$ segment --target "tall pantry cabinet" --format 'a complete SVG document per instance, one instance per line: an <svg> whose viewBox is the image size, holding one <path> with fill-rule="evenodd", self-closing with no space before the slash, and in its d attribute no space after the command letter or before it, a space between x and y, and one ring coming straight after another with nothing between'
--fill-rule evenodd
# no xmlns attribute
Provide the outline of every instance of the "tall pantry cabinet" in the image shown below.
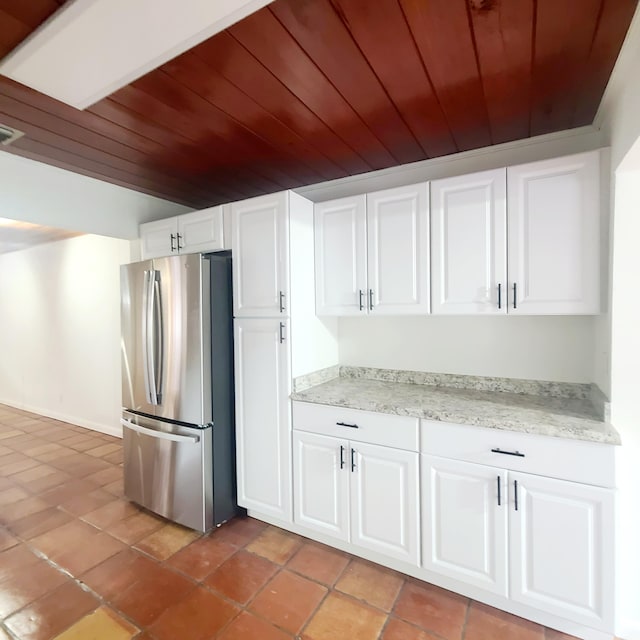
<svg viewBox="0 0 640 640"><path fill-rule="evenodd" d="M234 309L236 428L238 504L255 514L286 522L292 521L291 438L291 412L290 397L293 377L337 364L337 350L334 325L316 319L314 310L313 203L292 192L287 191L233 203L231 209Z"/></svg>

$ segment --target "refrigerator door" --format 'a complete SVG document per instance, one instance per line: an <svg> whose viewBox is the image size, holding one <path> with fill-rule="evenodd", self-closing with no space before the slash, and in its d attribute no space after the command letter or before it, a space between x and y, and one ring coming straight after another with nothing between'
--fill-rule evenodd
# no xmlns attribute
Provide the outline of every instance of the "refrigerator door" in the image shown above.
<svg viewBox="0 0 640 640"><path fill-rule="evenodd" d="M123 407L157 417L197 425L209 424L211 420L209 269L199 254L155 259L122 267L122 317Z"/></svg>
<svg viewBox="0 0 640 640"><path fill-rule="evenodd" d="M203 532L213 527L212 466L212 428L194 428L176 425L137 415L125 411L121 421L123 428L124 464L125 473L124 484L125 494L129 499L150 510L173 521Z"/></svg>
<svg viewBox="0 0 640 640"><path fill-rule="evenodd" d="M122 402L124 407L149 414L154 415L157 407L152 401L149 376L148 343L149 316L148 312L149 282L149 274L152 269L152 261L121 266L121 356L122 378Z"/></svg>

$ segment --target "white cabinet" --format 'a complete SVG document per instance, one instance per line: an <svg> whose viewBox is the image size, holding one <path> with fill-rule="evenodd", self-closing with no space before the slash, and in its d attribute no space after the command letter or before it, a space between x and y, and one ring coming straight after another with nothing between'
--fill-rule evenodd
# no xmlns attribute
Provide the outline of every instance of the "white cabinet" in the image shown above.
<svg viewBox="0 0 640 640"><path fill-rule="evenodd" d="M366 240L366 195L327 202L314 204L314 225L316 289L316 308L318 315L352 315L366 312L367 245Z"/></svg>
<svg viewBox="0 0 640 640"><path fill-rule="evenodd" d="M613 528L614 512L614 498L612 490L526 474L509 472L509 482L513 497L509 514L511 573L511 599L592 627L610 630L613 626L614 550Z"/></svg>
<svg viewBox="0 0 640 640"><path fill-rule="evenodd" d="M394 315L424 313L429 312L429 216L428 183L422 183L323 203L315 204L316 296L316 311L318 315L390 314Z"/></svg>
<svg viewBox="0 0 640 640"><path fill-rule="evenodd" d="M509 251L509 313L528 314L597 314L600 309L600 262L599 258L600 202L600 180L599 151L586 153L507 168L509 227L508 237Z"/></svg>
<svg viewBox="0 0 640 640"><path fill-rule="evenodd" d="M289 311L289 192L281 192L231 204L234 299L234 316L239 317L268 317L288 315Z"/></svg>
<svg viewBox="0 0 640 640"><path fill-rule="evenodd" d="M290 439L291 417L289 398L291 390L288 323L286 319L273 318L269 319L236 319L234 325L236 433L238 494L238 505L281 519L291 520L291 455Z"/></svg>
<svg viewBox="0 0 640 640"><path fill-rule="evenodd" d="M349 474L347 469L349 450L348 441L311 433L293 431L294 493L294 522L344 541L349 540Z"/></svg>
<svg viewBox="0 0 640 640"><path fill-rule="evenodd" d="M182 253L200 253L224 250L223 220L224 206L216 206L204 210L196 211L183 215L140 225L142 259L148 259Z"/></svg>
<svg viewBox="0 0 640 640"><path fill-rule="evenodd" d="M507 522L508 501L506 472L500 469L427 455L422 455L422 487L423 563L425 568L500 595L508 596L507 555Z"/></svg>
<svg viewBox="0 0 640 640"><path fill-rule="evenodd" d="M434 314L504 314L507 308L507 224L506 201L506 169L500 169L435 181L431 183L432 263L432 310Z"/></svg>
<svg viewBox="0 0 640 640"><path fill-rule="evenodd" d="M416 420L401 417L383 416L386 430L367 412L340 409L295 402L294 409L294 520L297 524L368 549L415 565L419 565L419 540L418 453L361 441L364 433L371 433L373 440L383 443L388 438L396 444L399 438L394 432L394 425L406 442L416 441ZM334 438L337 428L355 438Z"/></svg>
<svg viewBox="0 0 640 640"><path fill-rule="evenodd" d="M616 457L612 446L576 441L559 440L560 455L556 455L552 438L422 421L422 483L423 566L430 571L486 591L507 597L513 602L595 629L608 632L613 629L614 543L614 470L611 461ZM504 460L504 465L492 466L475 462L489 459ZM454 429L452 434L443 435L450 425Z"/></svg>

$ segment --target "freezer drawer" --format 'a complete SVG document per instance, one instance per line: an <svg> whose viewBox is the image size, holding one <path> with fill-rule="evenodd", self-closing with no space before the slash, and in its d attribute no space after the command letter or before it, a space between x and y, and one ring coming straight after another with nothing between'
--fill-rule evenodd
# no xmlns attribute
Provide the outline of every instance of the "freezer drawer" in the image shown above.
<svg viewBox="0 0 640 640"><path fill-rule="evenodd" d="M175 522L200 531L205 531L213 527L212 466L212 428L199 429L181 426L130 413L125 411L122 419L125 475L124 480L125 495L134 502Z"/></svg>

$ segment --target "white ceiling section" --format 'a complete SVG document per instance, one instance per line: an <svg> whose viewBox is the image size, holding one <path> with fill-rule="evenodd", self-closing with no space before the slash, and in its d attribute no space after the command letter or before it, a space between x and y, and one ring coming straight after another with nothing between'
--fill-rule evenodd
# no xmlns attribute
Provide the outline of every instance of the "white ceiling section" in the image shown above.
<svg viewBox="0 0 640 640"><path fill-rule="evenodd" d="M24 42L0 62L0 73L14 80L79 109L86 108L141 76L268 4L271 0L73 0L66 4Z"/></svg>

